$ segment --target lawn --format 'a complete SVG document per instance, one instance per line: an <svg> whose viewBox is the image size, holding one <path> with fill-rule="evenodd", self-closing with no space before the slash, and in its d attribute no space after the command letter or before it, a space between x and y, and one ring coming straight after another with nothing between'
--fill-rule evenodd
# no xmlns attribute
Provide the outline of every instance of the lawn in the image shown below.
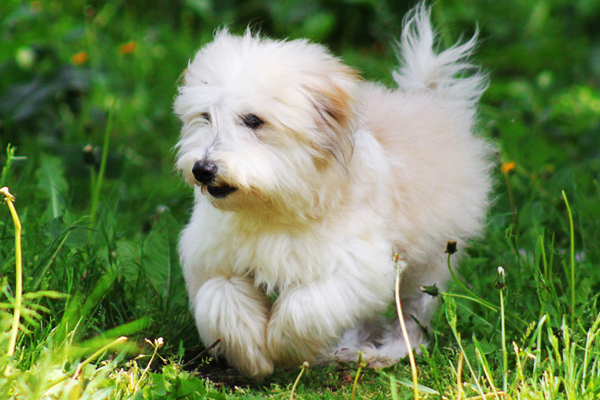
<svg viewBox="0 0 600 400"><path fill-rule="evenodd" d="M394 68L393 41L399 36L403 15L415 2L385 0L293 1L180 0L159 2L58 0L40 1L3 0L0 11L0 187L8 186L22 225L22 234L15 228L8 201L0 205L0 399L68 399L339 398L394 399L415 397L408 358L385 370L366 369L359 364L279 370L261 383L250 380L204 354L190 313L176 250L178 234L189 215L193 194L173 169L174 149L180 125L171 111L177 82L191 55L211 38L215 28L226 25L240 33L249 25L277 39L305 37L325 44L369 79L392 85L390 70ZM490 75L491 83L482 100L478 130L498 145L495 194L484 236L472 243L448 291L438 294L439 305L428 331L430 345L416 357L420 398L600 399L600 246L600 30L600 0L445 0L435 2L434 15L442 47L473 34L478 27L481 42L474 60ZM23 268L21 325L13 325L19 290L17 264ZM22 237L22 264L15 242Z"/></svg>

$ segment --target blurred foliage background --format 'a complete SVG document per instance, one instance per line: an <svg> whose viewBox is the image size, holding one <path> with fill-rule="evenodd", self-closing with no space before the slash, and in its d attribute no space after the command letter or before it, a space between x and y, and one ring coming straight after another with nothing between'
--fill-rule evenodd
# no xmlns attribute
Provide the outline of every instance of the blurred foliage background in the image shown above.
<svg viewBox="0 0 600 400"><path fill-rule="evenodd" d="M170 347L199 345L188 311L175 251L176 237L191 208L191 192L173 170L173 148L178 138L179 124L171 112L179 76L196 50L210 40L215 29L225 26L242 33L248 26L274 38L307 38L324 44L370 79L392 85L390 70L397 66L393 50L406 12L416 2L399 0L177 0L152 2L136 0L59 0L37 1L6 0L0 1L0 151L10 143L19 149L10 174L1 178L17 196L26 232L26 291L42 287L69 293L98 293L103 302L90 303L95 315L83 331L88 337L132 321L142 321L132 330L143 329L146 337L165 336ZM516 166L512 181L521 241L535 247L540 232L557 232L556 247L569 247L560 190L565 189L575 204L578 251L586 261L581 301L600 291L598 271L600 229L598 180L600 168L600 0L441 0L434 2L434 19L441 32L441 48L479 32L481 42L474 60L490 75L491 84L483 99L479 129L499 144L498 161L514 161ZM472 260L463 266L463 275L476 288L480 281L492 282L495 275L481 276L477 268L482 259L493 265L510 261L504 231L512 222L506 184L499 174L496 203L485 240L474 247ZM92 185L90 169L97 171L109 112L115 108L99 222L92 241L82 218L89 214ZM11 255L8 212L2 211L2 274L9 275ZM517 311L530 305L517 295L512 300ZM68 310L52 305L56 318ZM54 255L59 257L52 268L46 267ZM91 144L86 159L82 150Z"/></svg>
<svg viewBox="0 0 600 400"><path fill-rule="evenodd" d="M100 144L110 102L117 100L116 125L113 140L109 177L136 184L129 187L134 203L145 204L144 199L135 198L136 189L147 198L147 184L159 192L150 196L167 204L179 203L178 183L171 172L172 148L177 138L178 124L172 116L171 107L178 77L195 50L210 39L215 29L224 25L239 33L248 26L269 36L280 38L306 37L325 44L362 72L366 78L391 83L389 70L394 67L393 42L400 35L402 18L414 1L356 0L332 0L282 1L184 0L147 3L140 1L24 1L6 0L1 3L0 110L2 148L10 142L24 150L46 151L62 155L70 179L88 178L79 150L87 144ZM594 157L598 155L597 127L600 104L597 88L600 75L600 32L596 24L600 17L600 0L444 0L436 2L434 12L437 25L443 33L441 43L447 46L462 37L469 37L479 26L481 42L476 61L491 75L492 84L485 98L483 118L491 135L497 138L511 137L502 143L510 158L530 149L520 165L528 167L545 162L565 162L573 157ZM543 135L542 149L526 146L528 135ZM151 182L139 177L157 174L159 181ZM509 125L523 119L523 125ZM77 204L84 198L72 198ZM85 191L72 194L85 196Z"/></svg>

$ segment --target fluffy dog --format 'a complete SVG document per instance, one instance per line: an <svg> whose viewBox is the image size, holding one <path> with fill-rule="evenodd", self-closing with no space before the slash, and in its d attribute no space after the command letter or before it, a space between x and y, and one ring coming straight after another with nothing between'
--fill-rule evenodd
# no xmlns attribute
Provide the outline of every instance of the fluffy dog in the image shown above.
<svg viewBox="0 0 600 400"><path fill-rule="evenodd" d="M485 77L467 61L476 43L475 38L436 54L428 7L419 4L406 21L398 51L400 67L392 74L398 86L395 90L361 80L358 74L321 46L304 40L280 41L263 38L248 31L241 37L222 30L196 54L185 72L174 107L183 124L176 166L194 188L195 201L191 220L181 234L179 251L191 304L201 338L208 345L220 338L222 343L213 350L245 375L260 378L272 373L275 366L297 366L306 361L336 360L355 361L360 350L371 365L388 365L405 356L407 350L396 321L386 322L379 317L394 300L395 270L390 258L394 251L401 251L408 266L402 276L401 297L412 344L418 346L424 339L417 321L428 323L432 300L419 289L422 284L443 287L448 275L444 252L447 240L457 240L459 247L482 230L490 188L490 145L473 133L478 99L485 88Z"/></svg>

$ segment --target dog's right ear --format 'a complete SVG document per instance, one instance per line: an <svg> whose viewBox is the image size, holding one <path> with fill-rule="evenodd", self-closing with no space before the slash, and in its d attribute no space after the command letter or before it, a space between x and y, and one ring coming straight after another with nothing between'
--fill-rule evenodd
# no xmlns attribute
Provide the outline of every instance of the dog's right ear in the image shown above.
<svg viewBox="0 0 600 400"><path fill-rule="evenodd" d="M337 161L346 166L352 154L354 143L354 131L356 119L356 93L361 79L357 71L340 63L336 63L335 67L328 70L323 73L315 73L313 82L309 85L305 85L304 88L315 110L315 123L323 136L319 144L331 154Z"/></svg>

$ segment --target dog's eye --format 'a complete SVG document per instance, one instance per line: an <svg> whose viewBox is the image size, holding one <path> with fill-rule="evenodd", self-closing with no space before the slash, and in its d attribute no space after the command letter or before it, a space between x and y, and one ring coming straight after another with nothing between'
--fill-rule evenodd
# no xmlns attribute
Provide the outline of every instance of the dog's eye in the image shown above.
<svg viewBox="0 0 600 400"><path fill-rule="evenodd" d="M260 119L260 118L253 114L246 114L242 116L242 123L247 127L251 129L256 129L260 127L260 126L264 124L264 121Z"/></svg>
<svg viewBox="0 0 600 400"><path fill-rule="evenodd" d="M206 121L209 122L211 122L211 118L209 113L205 112L203 113L201 113L200 116L202 118Z"/></svg>

